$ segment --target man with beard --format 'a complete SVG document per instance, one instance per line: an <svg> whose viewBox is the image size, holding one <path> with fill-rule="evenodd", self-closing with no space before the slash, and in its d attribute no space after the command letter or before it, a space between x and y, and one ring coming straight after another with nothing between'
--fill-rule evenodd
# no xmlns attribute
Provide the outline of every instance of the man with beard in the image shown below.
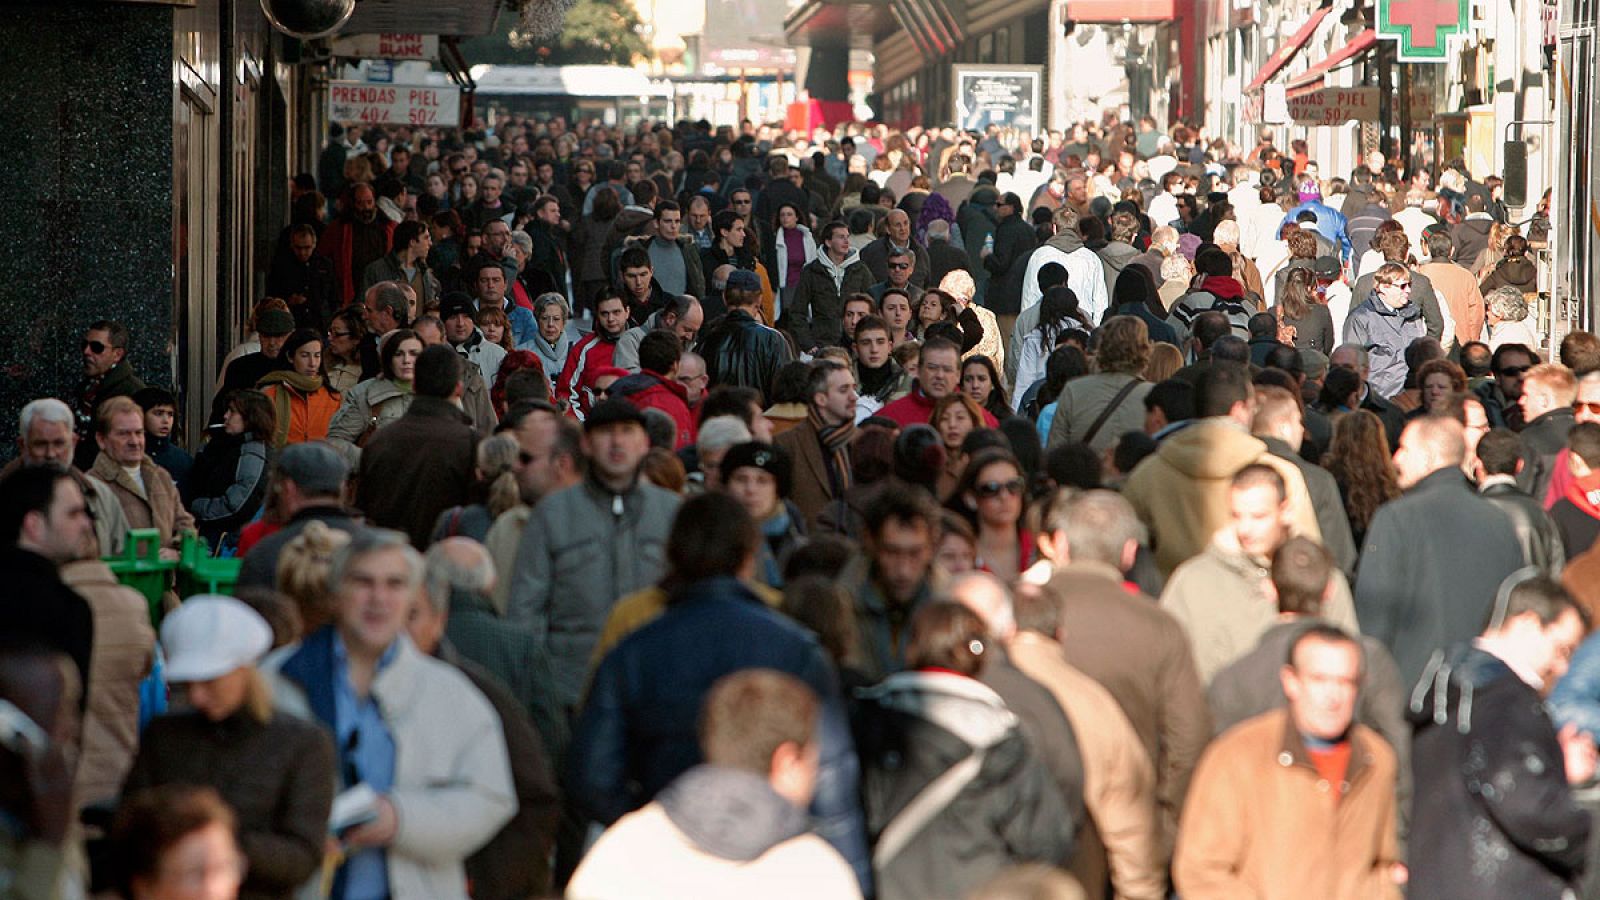
<svg viewBox="0 0 1600 900"><path fill-rule="evenodd" d="M320 333L326 329L336 308L334 268L330 259L315 253L318 243L317 231L309 223L293 226L289 233L290 254L277 256L268 274L266 291L268 296L281 297L288 303L298 328L310 328Z"/></svg>
<svg viewBox="0 0 1600 900"><path fill-rule="evenodd" d="M356 295L357 279L369 265L385 256L389 252L396 223L378 215L376 195L369 184L359 183L349 190L349 209L325 229L317 251L332 261L339 304L349 303Z"/></svg>

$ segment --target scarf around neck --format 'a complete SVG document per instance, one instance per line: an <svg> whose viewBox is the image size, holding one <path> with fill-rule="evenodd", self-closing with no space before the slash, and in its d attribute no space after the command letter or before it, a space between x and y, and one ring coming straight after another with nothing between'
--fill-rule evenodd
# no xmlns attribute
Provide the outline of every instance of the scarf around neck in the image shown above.
<svg viewBox="0 0 1600 900"><path fill-rule="evenodd" d="M834 497L840 496L853 485L853 476L848 447L855 437L856 427L853 418L848 418L844 423L834 426L825 425L813 407L808 412L808 419L818 433L827 460Z"/></svg>

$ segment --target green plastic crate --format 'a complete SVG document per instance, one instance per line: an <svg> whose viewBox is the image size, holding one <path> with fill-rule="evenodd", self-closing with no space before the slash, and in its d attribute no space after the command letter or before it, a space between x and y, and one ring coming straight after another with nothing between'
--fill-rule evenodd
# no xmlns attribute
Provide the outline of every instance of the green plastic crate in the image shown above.
<svg viewBox="0 0 1600 900"><path fill-rule="evenodd" d="M160 559L161 540L157 529L135 529L128 532L122 556L104 559L121 584L133 588L145 597L153 627L159 627L164 610L163 597L172 573L177 567L177 562Z"/></svg>
<svg viewBox="0 0 1600 900"><path fill-rule="evenodd" d="M186 599L197 594L217 594L232 595L237 583L242 562L239 558L212 558L205 543L191 531L183 535L177 567L177 587L180 598Z"/></svg>

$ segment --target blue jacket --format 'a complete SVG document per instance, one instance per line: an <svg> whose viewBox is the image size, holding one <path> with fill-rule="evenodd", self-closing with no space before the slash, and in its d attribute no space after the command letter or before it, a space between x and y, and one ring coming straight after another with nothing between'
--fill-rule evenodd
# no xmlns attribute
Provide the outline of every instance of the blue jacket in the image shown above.
<svg viewBox="0 0 1600 900"><path fill-rule="evenodd" d="M1427 328L1420 305L1410 302L1399 309L1394 309L1377 297L1375 292L1349 314L1344 325L1343 342L1360 346L1368 351L1370 360L1369 382L1375 391L1385 399L1393 397L1403 389L1408 368L1403 354L1412 341L1427 335Z"/></svg>
<svg viewBox="0 0 1600 900"><path fill-rule="evenodd" d="M703 761L696 731L702 705L713 684L724 675L747 668L770 668L793 675L812 687L824 706L819 722L821 765L811 810L818 832L853 865L865 893L870 896L870 866L859 799L859 766L833 667L812 634L767 607L746 587L732 577L708 579L682 590L661 616L624 639L604 659L596 672L569 753L568 789L571 799L584 814L605 825L642 806L678 776Z"/></svg>
<svg viewBox="0 0 1600 900"><path fill-rule="evenodd" d="M1566 673L1555 686L1548 699L1547 706L1558 730L1570 724L1593 737L1600 737L1600 635L1585 640L1572 657Z"/></svg>
<svg viewBox="0 0 1600 900"><path fill-rule="evenodd" d="M1316 230L1325 237L1340 247L1342 258L1348 262L1352 254L1353 245L1349 235L1347 219L1342 213L1317 200L1309 200L1301 203L1287 212L1279 228L1281 234L1282 225L1296 222L1299 214L1304 211L1309 211L1316 215Z"/></svg>

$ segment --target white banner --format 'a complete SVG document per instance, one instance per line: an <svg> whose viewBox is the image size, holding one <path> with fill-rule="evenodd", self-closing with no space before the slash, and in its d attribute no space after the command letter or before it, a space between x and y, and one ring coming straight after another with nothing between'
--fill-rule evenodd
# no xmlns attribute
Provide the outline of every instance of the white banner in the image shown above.
<svg viewBox="0 0 1600 900"><path fill-rule="evenodd" d="M460 125L460 89L453 86L420 86L377 84L334 80L329 87L330 119L341 122L358 122L374 125L419 125L455 127Z"/></svg>
<svg viewBox="0 0 1600 900"><path fill-rule="evenodd" d="M334 56L367 59L414 60L437 60L439 56L439 36L410 33L378 33L374 34L361 34L338 38L331 44Z"/></svg>

